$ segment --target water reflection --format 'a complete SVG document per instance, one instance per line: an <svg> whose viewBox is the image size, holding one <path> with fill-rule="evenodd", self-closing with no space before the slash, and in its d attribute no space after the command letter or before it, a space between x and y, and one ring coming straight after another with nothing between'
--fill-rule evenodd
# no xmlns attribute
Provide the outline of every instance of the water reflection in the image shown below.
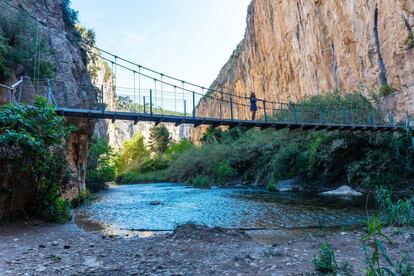
<svg viewBox="0 0 414 276"><path fill-rule="evenodd" d="M150 230L172 230L178 225L189 221L199 224L229 228L262 228L283 229L331 227L350 227L360 224L364 219L364 198L342 198L323 196L307 193L271 193L262 189L241 187L225 189L215 188L208 190L198 189L182 185L165 183L166 184L154 184L119 186L113 187L103 193L91 204L81 209L76 222L83 227L95 228L99 231L106 231L149 230L144 235L151 235L155 233Z"/></svg>

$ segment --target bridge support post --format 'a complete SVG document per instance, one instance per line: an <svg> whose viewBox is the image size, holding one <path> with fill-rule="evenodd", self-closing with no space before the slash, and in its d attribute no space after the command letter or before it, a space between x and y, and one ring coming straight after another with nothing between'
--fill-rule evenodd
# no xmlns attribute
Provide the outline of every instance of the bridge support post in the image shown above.
<svg viewBox="0 0 414 276"><path fill-rule="evenodd" d="M20 80L21 82L19 86L18 102L20 105L22 96L23 80L23 78L22 76Z"/></svg>
<svg viewBox="0 0 414 276"><path fill-rule="evenodd" d="M266 104L266 100L263 100L263 105L264 113L264 117L265 123L267 123L267 119Z"/></svg>
<svg viewBox="0 0 414 276"><path fill-rule="evenodd" d="M187 114L186 109L186 100L184 100L184 116L185 118Z"/></svg>
<svg viewBox="0 0 414 276"><path fill-rule="evenodd" d="M143 111L145 115L146 113L146 98L147 97L143 96Z"/></svg>
<svg viewBox="0 0 414 276"><path fill-rule="evenodd" d="M233 119L233 102L231 96L230 98L229 104L230 106L230 117L233 122L234 117Z"/></svg>
<svg viewBox="0 0 414 276"><path fill-rule="evenodd" d="M195 107L195 92L192 92L192 98L193 110L192 115L194 119L195 117L196 112Z"/></svg>
<svg viewBox="0 0 414 276"><path fill-rule="evenodd" d="M47 80L47 102L48 104L52 104L52 98L51 91L50 82L48 78Z"/></svg>
<svg viewBox="0 0 414 276"><path fill-rule="evenodd" d="M150 90L150 107L149 105L150 111L150 116L154 115L153 114L152 98L152 90Z"/></svg>

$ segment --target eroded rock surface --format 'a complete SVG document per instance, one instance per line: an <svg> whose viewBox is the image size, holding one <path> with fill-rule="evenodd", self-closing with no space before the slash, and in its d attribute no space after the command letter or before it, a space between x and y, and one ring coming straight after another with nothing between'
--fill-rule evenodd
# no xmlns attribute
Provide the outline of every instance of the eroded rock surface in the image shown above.
<svg viewBox="0 0 414 276"><path fill-rule="evenodd" d="M405 116L405 111L414 114L414 81L413 77L414 67L414 47L410 47L407 39L414 29L414 0L324 1L292 0L254 0L248 9L247 24L245 36L221 71L211 88L231 93L240 96L248 96L251 91L255 91L258 98L283 102L295 102L304 97L338 89L351 92L355 90L364 91L375 89L386 83L399 90L386 101L386 106L400 118ZM229 118L229 107L210 99L206 99L198 105L197 114L207 116L220 116L220 110ZM234 117L246 120L250 115L248 108L234 105ZM220 92L213 95L220 98ZM247 100L241 102L248 104Z"/></svg>

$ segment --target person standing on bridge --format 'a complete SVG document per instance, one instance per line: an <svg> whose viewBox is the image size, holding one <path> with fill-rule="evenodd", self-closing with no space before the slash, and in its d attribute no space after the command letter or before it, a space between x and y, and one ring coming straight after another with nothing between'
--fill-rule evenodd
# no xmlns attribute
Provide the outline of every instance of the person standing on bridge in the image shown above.
<svg viewBox="0 0 414 276"><path fill-rule="evenodd" d="M257 100L256 96L254 92L252 92L250 96L250 110L252 114L252 120L254 121L256 117L257 105Z"/></svg>

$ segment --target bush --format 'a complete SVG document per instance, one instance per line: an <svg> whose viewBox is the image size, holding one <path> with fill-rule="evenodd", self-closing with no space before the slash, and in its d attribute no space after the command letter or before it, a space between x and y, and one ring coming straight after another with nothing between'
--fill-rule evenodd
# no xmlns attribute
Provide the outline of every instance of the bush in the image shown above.
<svg viewBox="0 0 414 276"><path fill-rule="evenodd" d="M84 191L81 191L79 192L77 197L73 199L72 200L72 207L75 208L76 208L84 204L88 203L91 199L91 193L88 188Z"/></svg>
<svg viewBox="0 0 414 276"><path fill-rule="evenodd" d="M129 167L137 167L149 157L149 152L144 143L144 138L141 133L137 132L133 136L130 140L124 141L121 152L120 152L116 162L117 173L121 173Z"/></svg>
<svg viewBox="0 0 414 276"><path fill-rule="evenodd" d="M87 187L93 191L97 191L102 189L106 187L105 182L110 182L115 180L116 176L116 167L115 165L117 157L112 148L106 144L105 140L93 137L89 145L88 152L88 162L86 174L86 183Z"/></svg>
<svg viewBox="0 0 414 276"><path fill-rule="evenodd" d="M191 179L190 183L194 186L198 188L210 188L212 182L209 176L205 175L199 175Z"/></svg>
<svg viewBox="0 0 414 276"><path fill-rule="evenodd" d="M159 171L151 171L143 173L138 172L134 171L125 172L119 175L116 179L117 183L124 184L130 184L149 183L168 182L167 172L165 170L161 170Z"/></svg>
<svg viewBox="0 0 414 276"><path fill-rule="evenodd" d="M389 96L390 95L396 91L397 90L388 84L385 84L381 86L379 92L380 96L385 97Z"/></svg>
<svg viewBox="0 0 414 276"><path fill-rule="evenodd" d="M268 181L267 186L268 191L272 192L276 192L277 188L276 190L276 186L273 179L272 179Z"/></svg>
<svg viewBox="0 0 414 276"><path fill-rule="evenodd" d="M413 265L409 263L409 260L407 255L404 255L397 265L397 272L402 276L410 276L414 275L414 269Z"/></svg>
<svg viewBox="0 0 414 276"><path fill-rule="evenodd" d="M213 174L218 184L226 184L224 183L232 179L236 174L235 170L230 166L230 162L226 160L227 161L222 161L214 166L213 170Z"/></svg>
<svg viewBox="0 0 414 276"><path fill-rule="evenodd" d="M313 259L313 263L315 267L316 270L323 273L334 273L337 271L338 267L335 257L334 252L329 244L325 243L320 244L320 249L319 256L314 256Z"/></svg>
<svg viewBox="0 0 414 276"><path fill-rule="evenodd" d="M398 226L405 226L414 225L414 196L410 199L399 199L394 201L392 197L392 193L389 189L382 187L378 187L375 193L375 201L381 212L380 216L385 222L385 223Z"/></svg>
<svg viewBox="0 0 414 276"><path fill-rule="evenodd" d="M414 48L414 33L412 30L407 37L405 41L405 45L407 49L409 49Z"/></svg>
<svg viewBox="0 0 414 276"><path fill-rule="evenodd" d="M66 150L64 142L73 128L65 125L65 121L63 117L59 117L55 113L54 107L47 104L45 99L37 97L35 100L34 108L22 105L6 105L0 106L0 150L2 153L0 156L1 169L5 175L28 175L33 185L33 193L34 201L31 206L36 213L40 215L46 215L41 211L51 208L50 217L59 217L64 206L60 198L61 193L65 190L70 179L70 170L66 158L62 158L65 154ZM13 180L10 185L11 190L9 194L10 198L15 198L18 192ZM13 209L13 205L9 205L9 210Z"/></svg>
<svg viewBox="0 0 414 276"><path fill-rule="evenodd" d="M53 222L61 223L65 223L71 219L71 204L67 201L60 197L57 197L47 209L46 213L43 216L47 219Z"/></svg>
<svg viewBox="0 0 414 276"><path fill-rule="evenodd" d="M61 6L63 19L66 25L70 28L74 28L75 26L78 22L78 12L72 9L71 6L71 1L69 0L62 0L62 2Z"/></svg>
<svg viewBox="0 0 414 276"><path fill-rule="evenodd" d="M20 73L34 78L33 65L33 57L36 56L36 51L41 53L36 60L38 67L37 77L42 78L51 78L53 75L55 65L52 61L52 52L49 46L48 38L49 40L48 33L39 32L37 43L37 47L33 47L34 42L32 38L37 37L37 28L29 19L26 15L19 15L13 18L5 16L0 17L0 80L8 79L12 77L18 67L23 67L23 72Z"/></svg>
<svg viewBox="0 0 414 276"><path fill-rule="evenodd" d="M168 168L169 164L168 160L167 160L162 156L158 155L153 158L145 161L137 168L135 168L136 171L141 173L145 173L149 172L154 171L164 170Z"/></svg>

